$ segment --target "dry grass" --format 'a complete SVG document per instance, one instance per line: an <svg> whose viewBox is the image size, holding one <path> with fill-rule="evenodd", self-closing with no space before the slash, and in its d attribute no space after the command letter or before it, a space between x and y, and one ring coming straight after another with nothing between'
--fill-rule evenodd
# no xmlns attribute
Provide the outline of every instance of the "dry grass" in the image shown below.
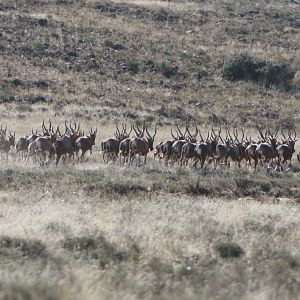
<svg viewBox="0 0 300 300"><path fill-rule="evenodd" d="M64 291L64 297L57 296L52 299L100 299L109 298L116 299L120 297L134 299L147 298L166 299L175 297L215 299L221 297L231 299L246 297L252 298L259 294L262 299L268 299L271 292L277 298L297 298L299 289L299 262L298 244L299 236L298 205L293 201L280 200L276 204L269 200L262 203L248 198L231 200L224 198L193 197L181 194L136 192L129 195L100 192L96 190L87 191L83 185L76 187L64 182L57 191L52 179L45 195L41 197L43 191L17 190L2 193L0 201L1 219L0 234L5 234L5 240L10 239L16 250L8 253L6 244L1 242L1 282L7 289L18 284L30 294L30 287L37 284L47 287L47 293L51 293L51 287ZM221 258L214 249L221 244L234 243L243 249L246 255L236 258ZM18 247L23 238L26 250L31 244L33 256L24 255ZM45 248L47 255L37 255L32 238ZM16 273L20 279L16 282ZM55 175L50 173L47 178Z"/></svg>
<svg viewBox="0 0 300 300"><path fill-rule="evenodd" d="M0 209L1 213L0 240L0 254L2 297L16 297L33 299L42 293L44 299L103 299L111 298L150 299L192 299L196 298L215 299L221 298L234 299L259 297L263 299L276 298L297 298L300 286L298 282L300 261L298 249L299 231L299 171L268 176L263 172L254 173L245 169L203 173L198 173L188 168L167 168L150 159L146 168L126 167L102 163L96 152L89 162L73 166L41 168L33 163L26 164L11 162L0 166Z"/></svg>

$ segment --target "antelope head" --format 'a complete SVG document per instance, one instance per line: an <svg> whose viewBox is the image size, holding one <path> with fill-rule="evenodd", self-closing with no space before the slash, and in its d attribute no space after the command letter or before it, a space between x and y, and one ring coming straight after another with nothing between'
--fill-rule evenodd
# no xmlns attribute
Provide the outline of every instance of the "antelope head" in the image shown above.
<svg viewBox="0 0 300 300"><path fill-rule="evenodd" d="M289 138L288 140L288 144L294 154L295 150L295 144L298 139L296 137L296 133L294 130L294 135L293 137L291 136L292 134L290 130L289 130L288 134Z"/></svg>
<svg viewBox="0 0 300 300"><path fill-rule="evenodd" d="M8 141L11 146L14 146L15 144L15 131L13 135L9 130L9 132Z"/></svg>
<svg viewBox="0 0 300 300"><path fill-rule="evenodd" d="M89 132L89 138L91 139L92 143L92 145L95 145L96 134L97 132L97 127L94 131L92 128L92 126Z"/></svg>

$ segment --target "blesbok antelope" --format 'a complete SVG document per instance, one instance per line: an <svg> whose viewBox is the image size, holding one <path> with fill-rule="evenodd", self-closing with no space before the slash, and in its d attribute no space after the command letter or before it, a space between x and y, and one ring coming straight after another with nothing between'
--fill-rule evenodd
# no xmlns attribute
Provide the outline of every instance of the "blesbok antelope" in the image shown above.
<svg viewBox="0 0 300 300"><path fill-rule="evenodd" d="M144 158L144 165L146 164L147 156L148 152L153 150L153 146L155 135L156 137L157 129L157 125L155 125L154 133L152 137L146 127L146 137L142 138L140 137L135 137L130 140L129 145L129 162L131 165L136 155L139 155L139 165L140 163L140 157L143 156Z"/></svg>
<svg viewBox="0 0 300 300"><path fill-rule="evenodd" d="M28 153L26 161L28 161L29 158L32 151L36 154L39 159L41 164L49 163L51 154L52 148L53 143L56 141L56 135L52 133L48 133L51 135L47 136L40 136L33 142L28 145L31 145L32 149L28 149Z"/></svg>
<svg viewBox="0 0 300 300"><path fill-rule="evenodd" d="M195 149L197 145L197 136L199 131L196 125L196 130L195 134L191 134L187 126L187 128L186 128L188 136L187 135L187 140L188 140L182 147L180 160L181 166L182 164L186 165L188 164L188 160L196 157Z"/></svg>
<svg viewBox="0 0 300 300"><path fill-rule="evenodd" d="M240 169L241 166L241 161L244 157L245 159L245 152L246 146L244 142L244 132L242 129L242 137L239 141L237 129L233 133L235 139L232 144L230 144L227 150L227 155L226 153L225 161L227 166L231 166L230 165L228 161L229 157L234 163L235 161ZM232 138L229 133L231 140L233 140Z"/></svg>
<svg viewBox="0 0 300 300"><path fill-rule="evenodd" d="M179 139L174 142L172 146L172 156L174 163L175 161L179 162L180 161L183 145L187 143L188 141L186 136L187 132L187 124L186 126L186 130L184 134L183 135L177 124L177 130L179 134L179 135L184 137L183 139Z"/></svg>
<svg viewBox="0 0 300 300"><path fill-rule="evenodd" d="M218 164L227 164L226 157L228 149L231 143L231 140L229 136L228 135L228 131L226 132L227 134L226 135L225 142L221 136L221 129L220 127L218 134L215 133L214 129L212 129L212 134L213 138L216 143L216 146L214 156L215 165L214 168L217 168Z"/></svg>
<svg viewBox="0 0 300 300"><path fill-rule="evenodd" d="M27 163L30 157L31 159L32 157L32 159L35 163L36 159L36 152L34 142L31 142L28 146L26 160Z"/></svg>
<svg viewBox="0 0 300 300"><path fill-rule="evenodd" d="M131 138L129 137L132 130L133 128L136 133L137 133L135 127L132 124L131 127L130 133L123 137L126 137L120 141L119 149L120 163L121 165L122 163L122 156L123 158L123 165L127 164L128 162L130 149L129 146ZM143 131L139 134L141 138L142 136L143 138L144 131ZM137 126L138 130L141 130L138 128Z"/></svg>
<svg viewBox="0 0 300 300"><path fill-rule="evenodd" d="M27 140L28 136L23 136L25 137L21 137L17 140L15 145L16 149L17 156L21 157L20 158L20 159L24 159L26 157L25 154L26 154L28 149L28 145Z"/></svg>
<svg viewBox="0 0 300 300"><path fill-rule="evenodd" d="M92 146L95 145L95 141L97 132L97 128L96 130L94 130L91 128L88 135L80 137L75 141L75 147L76 157L82 161L84 157L84 155L89 149L90 153L90 157L92 153ZM79 151L81 151L81 154L80 158L78 157L79 153Z"/></svg>
<svg viewBox="0 0 300 300"><path fill-rule="evenodd" d="M1 135L0 142L0 149L1 157L2 159L2 154L4 154L6 155L6 159L8 160L8 156L10 148L15 145L15 132L13 135L10 131L9 134L8 138L5 137L5 135ZM6 135L6 130L5 133Z"/></svg>
<svg viewBox="0 0 300 300"><path fill-rule="evenodd" d="M290 161L289 166L291 166L291 162L293 154L295 151L295 144L297 140L296 137L296 132L294 132L294 136L292 139L291 134L291 133L289 130L287 139L282 130L281 132L284 138L283 142L284 143L276 147L276 152L278 159L278 166L279 170L282 170L282 163L283 165L286 161Z"/></svg>
<svg viewBox="0 0 300 300"><path fill-rule="evenodd" d="M159 142L161 143L156 144L154 151L154 160L157 156L159 160L163 158L163 154L162 150L163 142Z"/></svg>
<svg viewBox="0 0 300 300"><path fill-rule="evenodd" d="M261 141L255 142L250 136L250 139L249 140L247 136L246 139L246 143L245 156L246 164L248 164L251 168L252 164L252 159L254 162L256 167L258 159L256 155L256 149L259 143L260 145Z"/></svg>
<svg viewBox="0 0 300 300"><path fill-rule="evenodd" d="M209 155L209 147L208 143L203 142L199 142L201 143L197 144L194 150L196 159L193 165L196 169L197 165L197 164L200 160L201 168L205 167L204 166L204 164L208 155Z"/></svg>
<svg viewBox="0 0 300 300"><path fill-rule="evenodd" d="M62 156L64 156L68 155L70 160L74 155L75 146L75 142L80 136L79 129L80 131L80 126L75 123L75 127L73 128L70 123L70 127L67 126L66 121L65 124L65 133L62 135L60 131L58 126L57 129L56 133L58 136L56 140L53 144L51 154L56 156L56 165L58 165L59 161Z"/></svg>
<svg viewBox="0 0 300 300"><path fill-rule="evenodd" d="M120 148L120 144L121 142L129 137L132 130L132 125L129 133L127 133L126 129L126 125L122 124L122 130L121 132L116 124L116 131L114 134L114 138L109 138L105 140L101 143L101 147L103 159L104 162L108 162L110 160L115 160L118 156Z"/></svg>
<svg viewBox="0 0 300 300"><path fill-rule="evenodd" d="M165 161L165 165L168 165L169 161L174 161L174 157L172 145L178 140L185 140L185 138L184 136L178 127L177 125L177 130L175 133L178 135L174 135L174 134L171 126L171 135L173 139L168 140L164 142L163 143L161 147L162 155Z"/></svg>
<svg viewBox="0 0 300 300"><path fill-rule="evenodd" d="M35 139L37 139L40 135L36 132L34 133L32 129L32 134L28 136L26 140L27 146L31 143L35 141Z"/></svg>
<svg viewBox="0 0 300 300"><path fill-rule="evenodd" d="M200 143L197 144L194 151L195 153L195 161L193 166L196 168L197 164L200 160L201 168L205 167L204 166L204 164L208 157L211 157L211 160L207 162L210 163L213 159L216 148L217 142L217 141L211 134L211 139L210 136L210 132L208 131L207 137L205 141L205 138L204 140L199 130L199 135L201 139Z"/></svg>
<svg viewBox="0 0 300 300"><path fill-rule="evenodd" d="M255 153L256 157L260 162L262 167L263 165L262 158L266 162L271 161L271 164L273 164L273 161L276 156L276 149L278 145L277 140L277 136L278 132L273 135L270 131L266 132L264 136L261 130L259 130L259 134L261 135L263 141L265 141L269 140L269 142L263 142L259 144L256 148ZM257 159L255 162L255 170L257 166ZM269 137L267 137L267 133L269 134ZM268 170L270 166L269 164L268 168Z"/></svg>
<svg viewBox="0 0 300 300"><path fill-rule="evenodd" d="M129 146L130 144L131 138L126 138L120 142L119 149L120 163L122 166L122 157L123 159L123 165L128 163L128 161L130 150Z"/></svg>

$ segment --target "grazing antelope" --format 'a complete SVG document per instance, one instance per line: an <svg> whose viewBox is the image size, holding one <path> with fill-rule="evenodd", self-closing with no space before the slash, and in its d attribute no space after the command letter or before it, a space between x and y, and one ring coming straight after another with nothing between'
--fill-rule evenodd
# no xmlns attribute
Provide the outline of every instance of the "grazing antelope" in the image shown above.
<svg viewBox="0 0 300 300"><path fill-rule="evenodd" d="M92 127L88 135L79 137L75 142L75 148L76 156L78 159L79 160L78 156L80 150L81 152L80 160L82 161L87 150L91 151L90 152L90 157L92 153L92 146L95 145L95 141L96 137L97 129L93 131Z"/></svg>
<svg viewBox="0 0 300 300"><path fill-rule="evenodd" d="M144 164L145 166L148 152L153 150L153 145L155 136L156 136L157 131L157 127L155 124L155 130L153 136L150 135L147 128L146 127L146 132L147 136L145 138L137 137L132 138L129 143L129 162L131 165L136 155L139 155L139 165L140 163L140 156L144 156Z"/></svg>

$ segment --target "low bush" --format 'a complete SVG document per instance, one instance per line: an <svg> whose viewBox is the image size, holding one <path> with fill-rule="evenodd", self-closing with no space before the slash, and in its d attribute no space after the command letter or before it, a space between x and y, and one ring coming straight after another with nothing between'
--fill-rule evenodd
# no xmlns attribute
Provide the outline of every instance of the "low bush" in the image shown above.
<svg viewBox="0 0 300 300"><path fill-rule="evenodd" d="M45 245L40 241L39 240L35 240L18 238L13 238L6 236L1 236L0 239L0 253L1 255L10 256L14 255L14 254L18 256L25 256L29 258L32 258L43 257L47 256L46 249Z"/></svg>
<svg viewBox="0 0 300 300"><path fill-rule="evenodd" d="M254 82L259 83L268 88L274 86L284 88L286 88L295 75L295 72L290 65L284 63L278 64L274 64L270 62L264 60L260 60L252 57L244 53L234 57L228 62L224 66L222 70L222 77L230 81L238 81L242 80L249 81L249 80Z"/></svg>

